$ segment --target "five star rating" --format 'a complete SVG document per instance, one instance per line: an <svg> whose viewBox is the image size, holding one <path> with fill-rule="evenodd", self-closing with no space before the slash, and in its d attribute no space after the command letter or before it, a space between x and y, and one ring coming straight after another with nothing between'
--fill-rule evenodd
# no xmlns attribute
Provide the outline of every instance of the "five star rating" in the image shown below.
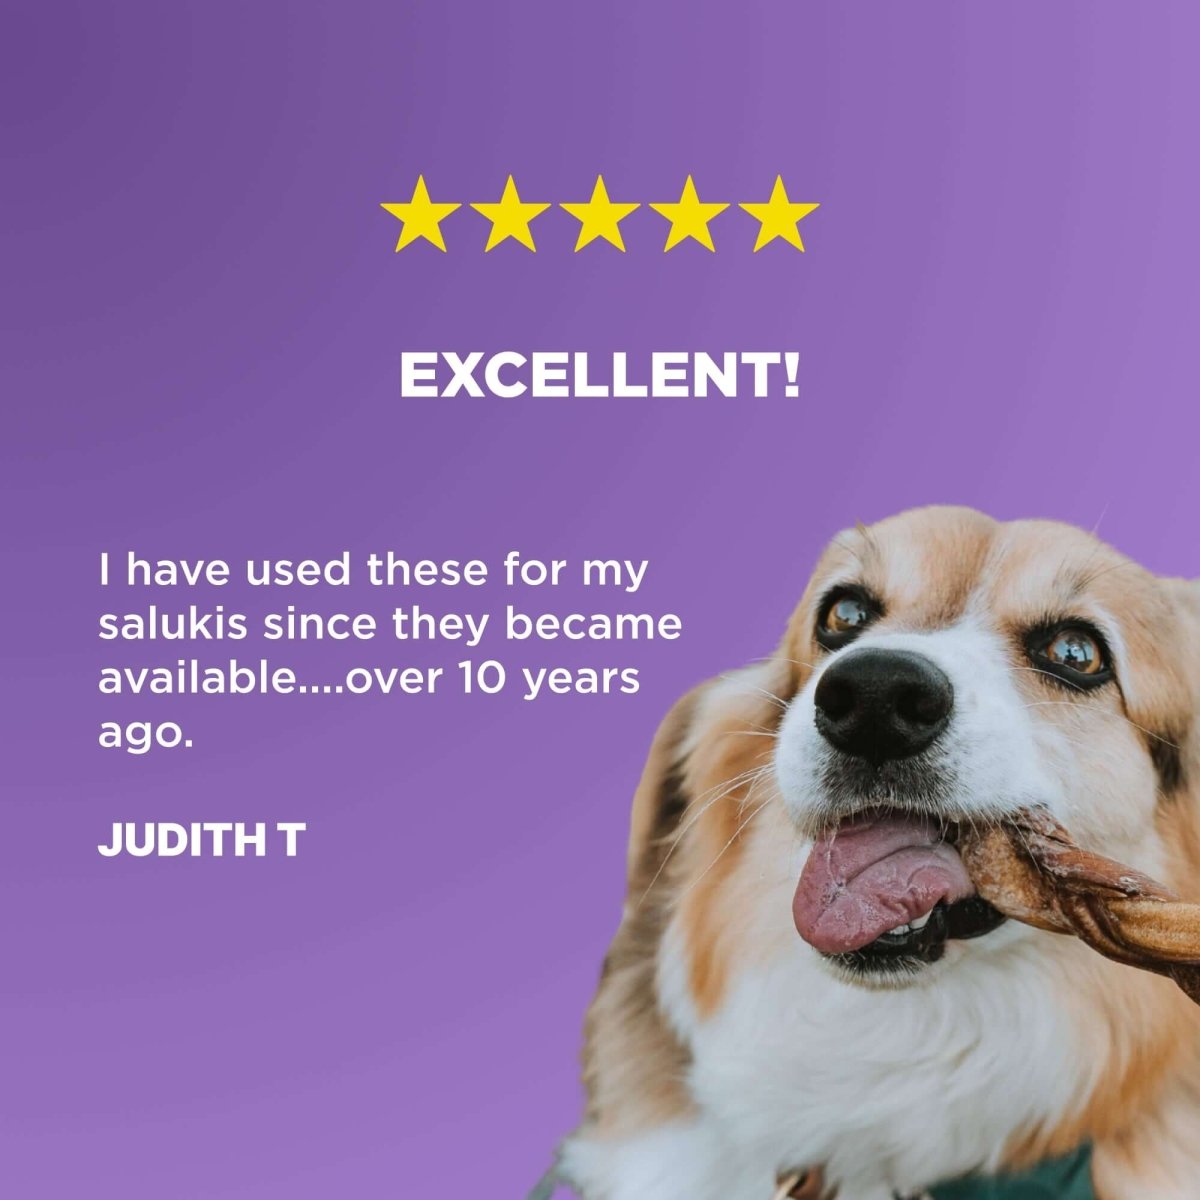
<svg viewBox="0 0 1200 1200"><path fill-rule="evenodd" d="M716 248L710 225L733 205L726 202L701 201L692 175L688 175L678 200L645 205L669 223L663 251L670 251L686 241L694 241L713 252ZM537 249L531 223L554 205L549 202L524 200L509 174L499 201L471 203L467 206L489 222L485 253L511 239L533 252ZM625 252L621 223L643 205L639 202L613 201L602 176L598 175L589 200L557 204L580 224L574 248L577 253L593 243L605 242ZM798 223L820 206L816 203L792 202L781 176L776 176L769 198L762 202L748 202L735 205L759 223L753 250L758 251L778 239L801 252L805 250ZM440 223L465 205L458 202L433 202L423 176L419 176L410 201L382 204L382 208L402 222L396 252L422 239L443 251L447 250Z"/></svg>

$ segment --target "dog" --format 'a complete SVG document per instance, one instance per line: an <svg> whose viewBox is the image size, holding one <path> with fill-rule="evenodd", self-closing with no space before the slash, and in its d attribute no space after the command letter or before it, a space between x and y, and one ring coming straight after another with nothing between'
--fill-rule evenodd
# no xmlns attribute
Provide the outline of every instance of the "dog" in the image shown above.
<svg viewBox="0 0 1200 1200"><path fill-rule="evenodd" d="M1098 1200L1196 1200L1200 1195L1200 1012L1168 981L1101 958L1078 941L1011 922L974 896L952 834L1040 804L1088 847L1138 867L1194 900L1200 882L1200 584L1156 577L1088 533L1050 521L999 522L968 508L922 508L838 534L824 553L774 655L701 686L674 705L655 737L632 807L624 913L587 1016L584 1048L585 1118L560 1149L559 1172L587 1200L765 1200L782 1195L836 1194L838 1200L896 1200L960 1177L1014 1172L1090 1146L1091 1183Z"/></svg>

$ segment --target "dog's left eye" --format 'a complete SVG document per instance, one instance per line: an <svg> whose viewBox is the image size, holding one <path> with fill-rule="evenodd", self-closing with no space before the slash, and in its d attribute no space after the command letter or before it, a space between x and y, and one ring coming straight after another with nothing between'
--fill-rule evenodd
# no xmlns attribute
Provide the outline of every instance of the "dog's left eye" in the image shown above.
<svg viewBox="0 0 1200 1200"><path fill-rule="evenodd" d="M1053 673L1076 686L1093 686L1107 681L1112 674L1107 651L1100 637L1085 627L1068 625L1056 629L1043 636L1032 648L1033 657Z"/></svg>
<svg viewBox="0 0 1200 1200"><path fill-rule="evenodd" d="M823 606L817 629L817 639L825 648L833 649L844 645L879 616L879 609L867 596L856 590L844 590L835 593L828 598Z"/></svg>
<svg viewBox="0 0 1200 1200"><path fill-rule="evenodd" d="M1063 630L1051 641L1046 650L1046 656L1053 662L1085 674L1095 674L1102 670L1104 665L1103 655L1096 641L1083 630Z"/></svg>

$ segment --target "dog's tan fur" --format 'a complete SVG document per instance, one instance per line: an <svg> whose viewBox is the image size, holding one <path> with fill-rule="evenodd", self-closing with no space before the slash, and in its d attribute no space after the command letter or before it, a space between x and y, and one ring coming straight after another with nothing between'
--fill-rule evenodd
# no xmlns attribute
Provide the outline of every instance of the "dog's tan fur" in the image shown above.
<svg viewBox="0 0 1200 1200"><path fill-rule="evenodd" d="M944 628L981 609L1008 640L1019 689L1040 720L1061 730L1079 747L1079 772L1102 771L1114 755L1140 756L1158 794L1153 816L1166 859L1148 866L1178 891L1195 899L1200 878L1200 739L1196 720L1200 657L1200 592L1195 585L1158 579L1087 534L1045 521L1001 524L967 509L919 510L840 535L823 555L767 669L766 686L739 690L706 684L675 705L656 736L633 806L625 912L586 1023L585 1077L589 1101L583 1133L601 1141L635 1135L690 1115L695 1107L688 1085L691 1050L666 1015L659 994L660 950L671 922L686 942L687 991L700 1021L720 1012L733 980L757 958L791 948L758 946L748 937L761 879L780 840L798 837L770 779L773 739L788 701L804 686L821 654L813 633L815 608L831 584L855 580L886 599L889 628L913 632ZM1200 1180L1200 1014L1170 983L1088 955L1063 938L1061 998L1089 1034L1091 1086L1053 1121L1005 1132L998 1162L1022 1166L1093 1140L1096 1184L1101 1200L1137 1200L1190 1165ZM1027 666L1020 631L1048 616L1110 614L1120 626L1125 663L1118 686L1078 703ZM1099 812L1080 835L1126 836L1128 819L1118 812Z"/></svg>

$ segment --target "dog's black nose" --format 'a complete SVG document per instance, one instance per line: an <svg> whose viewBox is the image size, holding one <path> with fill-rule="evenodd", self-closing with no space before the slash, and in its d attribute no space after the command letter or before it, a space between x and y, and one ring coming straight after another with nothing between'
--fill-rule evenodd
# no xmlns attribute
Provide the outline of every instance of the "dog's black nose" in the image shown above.
<svg viewBox="0 0 1200 1200"><path fill-rule="evenodd" d="M835 661L823 674L814 693L817 729L831 744L846 753L876 763L911 756L927 748L947 726L953 703L953 688L947 675L930 659L911 651L877 649L856 650Z"/></svg>

